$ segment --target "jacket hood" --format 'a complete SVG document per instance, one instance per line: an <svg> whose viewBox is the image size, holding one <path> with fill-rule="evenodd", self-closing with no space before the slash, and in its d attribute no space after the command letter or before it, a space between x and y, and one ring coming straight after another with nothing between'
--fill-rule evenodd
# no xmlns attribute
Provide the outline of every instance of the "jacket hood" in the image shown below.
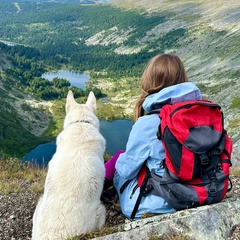
<svg viewBox="0 0 240 240"><path fill-rule="evenodd" d="M200 100L202 99L202 95L199 89L194 83L190 82L185 82L180 84L179 84L168 87L167 87L156 93L152 94L147 97L143 103L143 109L148 112L154 109L154 105L158 105L171 104L178 102L180 102L190 100Z"/></svg>

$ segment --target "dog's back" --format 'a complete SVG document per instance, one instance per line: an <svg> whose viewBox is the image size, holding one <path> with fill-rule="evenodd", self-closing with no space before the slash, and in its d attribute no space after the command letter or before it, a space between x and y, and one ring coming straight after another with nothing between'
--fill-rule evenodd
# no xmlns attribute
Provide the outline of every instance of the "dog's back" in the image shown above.
<svg viewBox="0 0 240 240"><path fill-rule="evenodd" d="M64 124L64 130L57 136L57 150L53 157L49 163L49 167L44 189L44 193L39 202L35 211L33 219L33 233L32 238L41 240L48 239L64 239L79 235L103 226L105 222L105 208L100 201L100 198L103 186L105 171L104 167L103 154L105 150L105 140L99 132L98 119L91 113L87 113L87 120L86 113L80 113L83 107L85 112L90 110L85 106L75 105L74 109L67 110L68 103L72 101L70 92L70 98L68 95L66 106L67 113ZM77 120L75 113L79 115Z"/></svg>

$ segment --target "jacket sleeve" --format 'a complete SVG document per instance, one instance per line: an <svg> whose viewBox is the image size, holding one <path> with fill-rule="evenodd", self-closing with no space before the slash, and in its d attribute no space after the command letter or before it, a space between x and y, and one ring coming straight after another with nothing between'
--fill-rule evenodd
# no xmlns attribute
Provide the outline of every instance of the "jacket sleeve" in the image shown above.
<svg viewBox="0 0 240 240"><path fill-rule="evenodd" d="M150 140L148 134L148 122L142 117L143 118L139 118L133 126L128 139L125 153L121 154L118 159L116 165L116 170L120 176L126 179L131 179L135 177L137 175L143 164L146 161L150 154L150 145L149 147Z"/></svg>

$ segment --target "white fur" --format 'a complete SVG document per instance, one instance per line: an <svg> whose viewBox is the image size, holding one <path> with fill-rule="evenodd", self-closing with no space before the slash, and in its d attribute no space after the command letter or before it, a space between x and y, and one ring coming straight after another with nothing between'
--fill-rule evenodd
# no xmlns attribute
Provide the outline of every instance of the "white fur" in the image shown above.
<svg viewBox="0 0 240 240"><path fill-rule="evenodd" d="M105 140L99 132L99 121L95 114L96 108L96 98L91 91L89 95L86 104L78 104L75 100L72 92L69 91L66 102L66 115L62 132L57 136L57 148L55 153L49 163L47 175L44 188L44 192L38 203L33 216L32 240L46 240L65 239L95 230L97 228L101 228L105 224L106 212L105 206L100 202L100 198L102 191L105 173L103 156L105 149Z"/></svg>

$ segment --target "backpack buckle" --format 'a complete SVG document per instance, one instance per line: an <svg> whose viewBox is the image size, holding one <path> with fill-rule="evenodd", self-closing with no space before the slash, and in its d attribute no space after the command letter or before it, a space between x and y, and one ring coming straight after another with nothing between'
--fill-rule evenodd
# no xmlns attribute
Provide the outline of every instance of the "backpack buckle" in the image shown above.
<svg viewBox="0 0 240 240"><path fill-rule="evenodd" d="M143 196L146 196L153 188L151 184L147 184L145 188L144 187Z"/></svg>
<svg viewBox="0 0 240 240"><path fill-rule="evenodd" d="M209 191L208 191L210 196L213 197L215 197L217 193L217 188L216 179L215 179L213 180L212 180L209 187Z"/></svg>
<svg viewBox="0 0 240 240"><path fill-rule="evenodd" d="M160 165L159 165L161 169L164 169L166 165L165 161L167 160L165 159L163 159L160 163Z"/></svg>
<svg viewBox="0 0 240 240"><path fill-rule="evenodd" d="M208 157L207 154L201 154L200 157L201 164L204 165L204 166L209 164L209 162L210 162Z"/></svg>

